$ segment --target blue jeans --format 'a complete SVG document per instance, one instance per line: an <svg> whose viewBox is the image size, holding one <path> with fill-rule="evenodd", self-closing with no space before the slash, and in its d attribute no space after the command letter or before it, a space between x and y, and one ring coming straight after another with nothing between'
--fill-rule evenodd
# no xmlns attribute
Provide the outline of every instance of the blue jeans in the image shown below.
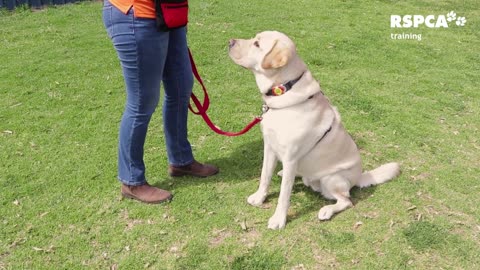
<svg viewBox="0 0 480 270"><path fill-rule="evenodd" d="M168 160L171 165L178 166L188 165L194 161L191 146L187 138L187 126L188 106L193 84L193 77L187 48L186 29L182 28L168 32L157 32L154 19L139 18L133 17L133 8L126 15L105 0L103 10L103 21L108 34L111 39L120 61L126 86L126 104L120 126L118 160L118 177L121 182L128 185L141 185L146 183L145 173L144 154L144 146L149 122L159 102L160 90L160 85L162 81L165 94L163 108L163 122Z"/></svg>

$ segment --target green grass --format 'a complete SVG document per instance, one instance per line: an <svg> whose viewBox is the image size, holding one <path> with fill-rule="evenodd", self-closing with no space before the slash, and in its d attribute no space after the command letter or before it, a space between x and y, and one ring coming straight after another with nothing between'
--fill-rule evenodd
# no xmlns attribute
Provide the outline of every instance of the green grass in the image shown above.
<svg viewBox="0 0 480 270"><path fill-rule="evenodd" d="M353 269L478 269L480 265L480 168L480 91L480 21L480 3L476 1L296 1L191 1L190 46L211 95L210 117L225 130L238 131L260 111L261 99L251 74L232 63L226 52L229 38L254 36L256 32L269 29L284 31L296 42L300 54L320 82L325 93L340 110L344 124L360 147L365 168L370 169L390 160L402 163L402 175L393 181L377 187L351 190L355 206L325 222L317 221L317 212L323 205L331 203L299 183L295 184L286 230L268 231L267 222L277 202L280 178L276 177L264 209L248 206L245 198L256 190L262 161L261 133L257 127L242 137L229 138L213 134L199 117L191 115L189 123L190 138L197 160L217 164L222 170L218 176L204 179L168 177L160 110L153 116L146 145L147 177L152 184L173 191L176 200L166 205L147 205L120 199L116 172L117 132L125 98L120 66L101 22L101 3L95 2L48 8L37 12L26 10L0 13L0 178L0 269ZM451 10L467 18L467 26L442 29L390 29L390 14L445 14ZM390 40L390 33L422 33L422 40Z"/></svg>

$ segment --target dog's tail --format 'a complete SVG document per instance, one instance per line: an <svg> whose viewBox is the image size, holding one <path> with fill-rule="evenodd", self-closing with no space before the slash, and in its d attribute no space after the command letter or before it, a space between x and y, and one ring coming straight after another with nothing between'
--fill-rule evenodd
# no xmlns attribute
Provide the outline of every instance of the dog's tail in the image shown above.
<svg viewBox="0 0 480 270"><path fill-rule="evenodd" d="M356 186L361 188L379 184L386 182L396 177L400 172L400 165L395 162L391 162L393 163L388 163L381 166L373 170L365 172L362 174L360 179Z"/></svg>

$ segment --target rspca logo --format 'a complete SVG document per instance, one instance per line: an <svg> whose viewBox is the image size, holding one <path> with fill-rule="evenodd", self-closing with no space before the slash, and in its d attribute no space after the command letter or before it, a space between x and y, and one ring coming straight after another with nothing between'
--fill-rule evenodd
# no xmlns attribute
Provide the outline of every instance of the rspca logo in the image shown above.
<svg viewBox="0 0 480 270"><path fill-rule="evenodd" d="M467 21L465 17L459 16L458 17L454 10L444 15L426 15L428 16L420 15L391 15L390 20L390 27L393 29L405 29L412 28L416 29L425 28L447 28L451 25L455 25L458 27L464 27ZM390 39L395 40L413 40L422 41L422 34L417 32L418 33L407 33L404 32L400 33L390 33Z"/></svg>
<svg viewBox="0 0 480 270"><path fill-rule="evenodd" d="M391 28L417 28L423 25L429 28L448 28L450 23L455 22L456 25L462 27L466 24L467 21L465 17L457 16L454 10L448 13L449 14L436 16L434 15L429 15L425 16L421 15L391 15L390 22Z"/></svg>

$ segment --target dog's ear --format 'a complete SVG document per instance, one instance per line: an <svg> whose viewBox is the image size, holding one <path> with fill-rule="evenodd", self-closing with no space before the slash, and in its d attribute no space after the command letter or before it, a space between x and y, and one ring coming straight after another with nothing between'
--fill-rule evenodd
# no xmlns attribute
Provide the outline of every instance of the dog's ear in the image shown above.
<svg viewBox="0 0 480 270"><path fill-rule="evenodd" d="M275 41L270 51L264 58L261 65L263 69L279 68L285 66L289 60L291 56L290 50L286 47L282 47L282 46L278 44L278 40L275 40Z"/></svg>

